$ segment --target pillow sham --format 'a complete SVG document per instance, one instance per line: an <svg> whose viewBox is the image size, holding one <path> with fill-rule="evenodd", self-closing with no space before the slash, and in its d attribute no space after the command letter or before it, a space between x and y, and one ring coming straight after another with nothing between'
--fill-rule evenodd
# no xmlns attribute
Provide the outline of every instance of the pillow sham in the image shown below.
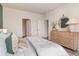
<svg viewBox="0 0 79 59"><path fill-rule="evenodd" d="M7 37L5 41L6 43L7 52L11 54L14 54L16 51L18 47L18 38L15 33L11 33L11 35Z"/></svg>
<svg viewBox="0 0 79 59"><path fill-rule="evenodd" d="M12 37L11 39L12 34L11 32L11 35L7 37L5 41L7 50L8 53L14 54L13 50L12 49Z"/></svg>
<svg viewBox="0 0 79 59"><path fill-rule="evenodd" d="M18 47L18 40L19 40L18 36L14 33L13 32L12 39L12 47L14 52L16 52Z"/></svg>

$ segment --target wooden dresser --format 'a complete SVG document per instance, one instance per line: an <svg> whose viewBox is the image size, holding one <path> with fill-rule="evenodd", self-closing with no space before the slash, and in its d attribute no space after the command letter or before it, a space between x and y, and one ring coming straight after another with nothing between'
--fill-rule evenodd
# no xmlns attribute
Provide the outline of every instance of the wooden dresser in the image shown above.
<svg viewBox="0 0 79 59"><path fill-rule="evenodd" d="M65 47L69 48L73 50L77 50L79 47L79 33L77 32L73 32L61 31L51 31L51 41L55 42Z"/></svg>

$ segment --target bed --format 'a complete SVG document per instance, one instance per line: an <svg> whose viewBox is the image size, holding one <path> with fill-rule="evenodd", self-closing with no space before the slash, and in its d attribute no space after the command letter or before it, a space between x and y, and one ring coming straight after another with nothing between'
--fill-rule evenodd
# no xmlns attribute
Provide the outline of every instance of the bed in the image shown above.
<svg viewBox="0 0 79 59"><path fill-rule="evenodd" d="M9 54L8 52L6 52L6 56L37 56L37 55L30 44L29 44L28 40L27 42L28 48L23 48L25 49L21 48L18 48L16 53L12 55L13 54Z"/></svg>
<svg viewBox="0 0 79 59"><path fill-rule="evenodd" d="M27 37L27 38L29 42L34 48L34 49L36 52L38 56L69 56L67 52L65 51L63 47L53 42L46 40L48 39L43 39L43 38L36 36L38 37L33 36L31 37Z"/></svg>
<svg viewBox="0 0 79 59"><path fill-rule="evenodd" d="M26 39L27 43L27 46L29 47L22 49L24 48L18 48L15 54L11 54L7 52L6 47L5 40L10 34L11 33L3 34L5 33L0 33L0 56L37 56L35 52L32 47Z"/></svg>
<svg viewBox="0 0 79 59"><path fill-rule="evenodd" d="M70 56L68 54L64 49L64 48L57 44L53 42L46 40L48 39L43 39L43 38L36 36L38 37L34 36L33 36L25 38L27 42L27 46L29 47L25 48L18 48L15 54L10 54L6 51L6 47L5 40L10 34L11 33L3 34L5 33L0 33L0 56Z"/></svg>

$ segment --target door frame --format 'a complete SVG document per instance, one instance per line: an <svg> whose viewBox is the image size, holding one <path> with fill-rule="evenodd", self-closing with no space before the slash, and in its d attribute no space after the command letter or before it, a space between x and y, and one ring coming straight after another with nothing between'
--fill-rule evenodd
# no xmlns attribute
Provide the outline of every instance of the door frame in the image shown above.
<svg viewBox="0 0 79 59"><path fill-rule="evenodd" d="M22 21L22 33L23 35L22 36L23 38L29 36L31 36L31 20L29 19L23 18ZM30 34L29 35L25 34L27 33L26 24L27 21L30 21Z"/></svg>

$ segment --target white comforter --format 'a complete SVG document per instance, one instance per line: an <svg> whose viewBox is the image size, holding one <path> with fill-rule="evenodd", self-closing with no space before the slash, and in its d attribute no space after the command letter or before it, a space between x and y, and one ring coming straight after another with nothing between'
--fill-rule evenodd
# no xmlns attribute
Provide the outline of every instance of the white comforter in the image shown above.
<svg viewBox="0 0 79 59"><path fill-rule="evenodd" d="M53 42L47 40L40 37L28 37L29 42L32 44L36 51L39 56L68 56L68 54L64 49L64 48L57 44Z"/></svg>
<svg viewBox="0 0 79 59"><path fill-rule="evenodd" d="M18 48L16 53L14 54L12 54L6 53L6 56L37 56L31 45L30 45L28 41L27 40L27 44L28 48Z"/></svg>
<svg viewBox="0 0 79 59"><path fill-rule="evenodd" d="M5 33L0 33L0 56L36 56L36 54L32 47L26 39L27 45L29 47L22 49L24 48L18 48L16 53L15 51L15 54L9 54L6 49L6 45L5 42L6 38L10 35L10 33L4 34Z"/></svg>

